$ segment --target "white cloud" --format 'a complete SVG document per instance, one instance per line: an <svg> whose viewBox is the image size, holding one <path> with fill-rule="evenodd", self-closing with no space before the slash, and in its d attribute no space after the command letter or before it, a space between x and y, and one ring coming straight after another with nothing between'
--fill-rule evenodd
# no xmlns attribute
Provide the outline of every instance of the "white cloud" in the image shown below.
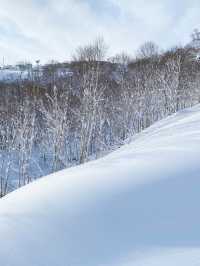
<svg viewBox="0 0 200 266"><path fill-rule="evenodd" d="M189 36L194 27L198 27L200 3L196 0L183 0L179 0L176 4L171 0L85 0L0 0L0 44L1 54L11 63L21 59L28 59L33 60L40 58L44 61L51 59L65 60L70 58L71 54L78 45L86 43L102 34L110 47L110 52L113 53L123 50L128 50L129 53L133 53L141 43L147 40L153 40L165 48L176 43L186 42L189 41ZM8 23L10 28L8 29Z"/></svg>

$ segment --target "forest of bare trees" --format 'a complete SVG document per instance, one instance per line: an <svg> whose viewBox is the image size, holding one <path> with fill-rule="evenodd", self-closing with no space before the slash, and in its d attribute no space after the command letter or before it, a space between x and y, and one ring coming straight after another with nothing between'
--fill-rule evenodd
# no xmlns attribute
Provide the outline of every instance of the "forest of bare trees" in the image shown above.
<svg viewBox="0 0 200 266"><path fill-rule="evenodd" d="M45 66L40 74L36 73L33 79L9 83L1 82L0 89L0 197L15 189L24 185L42 176L98 157L112 149L118 147L128 138L148 127L157 121L181 109L192 106L200 102L200 63L194 59L196 50L192 47L176 47L168 51L163 52L152 42L145 43L138 51L135 59L123 53L106 60L108 49L103 39L99 38L93 43L77 49L73 57L73 62L66 64L70 70L70 75L58 76L57 71L60 63L53 63Z"/></svg>

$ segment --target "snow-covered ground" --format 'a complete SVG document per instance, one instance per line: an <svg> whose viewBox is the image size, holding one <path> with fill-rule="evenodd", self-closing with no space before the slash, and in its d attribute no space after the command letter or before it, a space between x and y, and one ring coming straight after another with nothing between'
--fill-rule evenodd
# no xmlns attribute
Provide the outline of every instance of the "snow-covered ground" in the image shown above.
<svg viewBox="0 0 200 266"><path fill-rule="evenodd" d="M35 77L36 74L38 77L37 67L36 67L31 70L30 68L30 71L26 70L21 71L17 69L0 69L0 81L6 82L10 83L11 82L29 80L33 80L31 79ZM58 68L57 71L57 77L60 78L70 77L73 75L73 71L67 68ZM42 77L43 73L42 67L39 72L39 76ZM51 77L48 78L51 79ZM46 81L47 83L47 80Z"/></svg>
<svg viewBox="0 0 200 266"><path fill-rule="evenodd" d="M0 81L5 81L9 82L12 81L23 80L28 79L29 75L28 71L23 71L8 69L0 69Z"/></svg>
<svg viewBox="0 0 200 266"><path fill-rule="evenodd" d="M10 194L0 200L0 265L5 266L132 266L200 266L200 144L200 105L193 108L185 110L162 121L157 123L137 136L133 141L120 149L101 159L76 167L68 169L41 179Z"/></svg>

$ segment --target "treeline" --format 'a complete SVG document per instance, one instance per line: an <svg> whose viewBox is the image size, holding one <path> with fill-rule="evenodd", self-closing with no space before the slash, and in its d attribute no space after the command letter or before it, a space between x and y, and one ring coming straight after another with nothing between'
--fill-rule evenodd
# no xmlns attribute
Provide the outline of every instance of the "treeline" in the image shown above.
<svg viewBox="0 0 200 266"><path fill-rule="evenodd" d="M79 164L102 155L114 147L118 147L128 138L148 127L155 122L181 109L191 106L200 102L200 64L194 60L196 49L190 47L182 48L174 48L166 52L160 52L157 46L148 42L139 49L137 58L133 59L123 53L105 61L107 48L103 40L99 39L86 47L80 47L76 50L73 60L68 66L70 70L68 75L58 75L59 64L50 64L42 74L38 75L36 80L0 84L0 196L2 197L10 191L42 176L73 165Z"/></svg>

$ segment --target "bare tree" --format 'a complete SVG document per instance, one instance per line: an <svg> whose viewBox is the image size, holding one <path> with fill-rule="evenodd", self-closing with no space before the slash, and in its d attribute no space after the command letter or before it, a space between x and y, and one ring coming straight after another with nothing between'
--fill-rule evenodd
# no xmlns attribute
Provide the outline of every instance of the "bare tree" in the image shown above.
<svg viewBox="0 0 200 266"><path fill-rule="evenodd" d="M90 147L92 143L93 134L97 124L98 123L100 122L100 118L99 114L100 110L100 104L103 99L103 95L104 89L100 84L99 79L100 72L99 74L99 66L96 66L98 67L89 70L83 77L82 85L83 93L81 101L81 105L79 114L80 124L81 125L80 132L80 157L79 162L82 163L87 160L90 153Z"/></svg>
<svg viewBox="0 0 200 266"><path fill-rule="evenodd" d="M154 43L150 41L146 42L142 45L141 46L138 50L136 54L136 57L140 59L149 58L154 57L159 55L159 47Z"/></svg>
<svg viewBox="0 0 200 266"><path fill-rule="evenodd" d="M43 115L45 119L46 123L46 128L48 136L47 143L48 150L52 148L53 163L52 164L52 172L56 171L60 168L60 164L66 165L64 154L66 136L68 135L69 120L67 110L68 112L68 93L65 91L59 92L58 87L54 86L52 96L48 92L46 95L46 102L40 102L39 110Z"/></svg>
<svg viewBox="0 0 200 266"><path fill-rule="evenodd" d="M31 175L28 170L29 170L34 142L35 122L36 115L35 108L35 102L27 98L22 106L20 106L17 115L16 127L17 131L17 135L15 143L19 156L19 172L18 187L20 187L28 183L32 180Z"/></svg>
<svg viewBox="0 0 200 266"><path fill-rule="evenodd" d="M4 145L3 150L1 150L0 159L1 164L0 175L0 198L4 196L8 193L11 186L10 173L13 162L13 153L15 149L15 143L17 134L16 125L14 120L12 120L11 123L5 123L3 131L3 135L1 135L1 143Z"/></svg>
<svg viewBox="0 0 200 266"><path fill-rule="evenodd" d="M98 37L93 43L83 46L81 46L77 48L75 53L73 56L73 61L84 61L88 62L103 61L105 58L108 48L103 38L102 37Z"/></svg>
<svg viewBox="0 0 200 266"><path fill-rule="evenodd" d="M125 52L120 52L122 53L117 54L109 59L109 61L110 61L115 64L119 64L122 65L127 66L132 60L131 56Z"/></svg>

